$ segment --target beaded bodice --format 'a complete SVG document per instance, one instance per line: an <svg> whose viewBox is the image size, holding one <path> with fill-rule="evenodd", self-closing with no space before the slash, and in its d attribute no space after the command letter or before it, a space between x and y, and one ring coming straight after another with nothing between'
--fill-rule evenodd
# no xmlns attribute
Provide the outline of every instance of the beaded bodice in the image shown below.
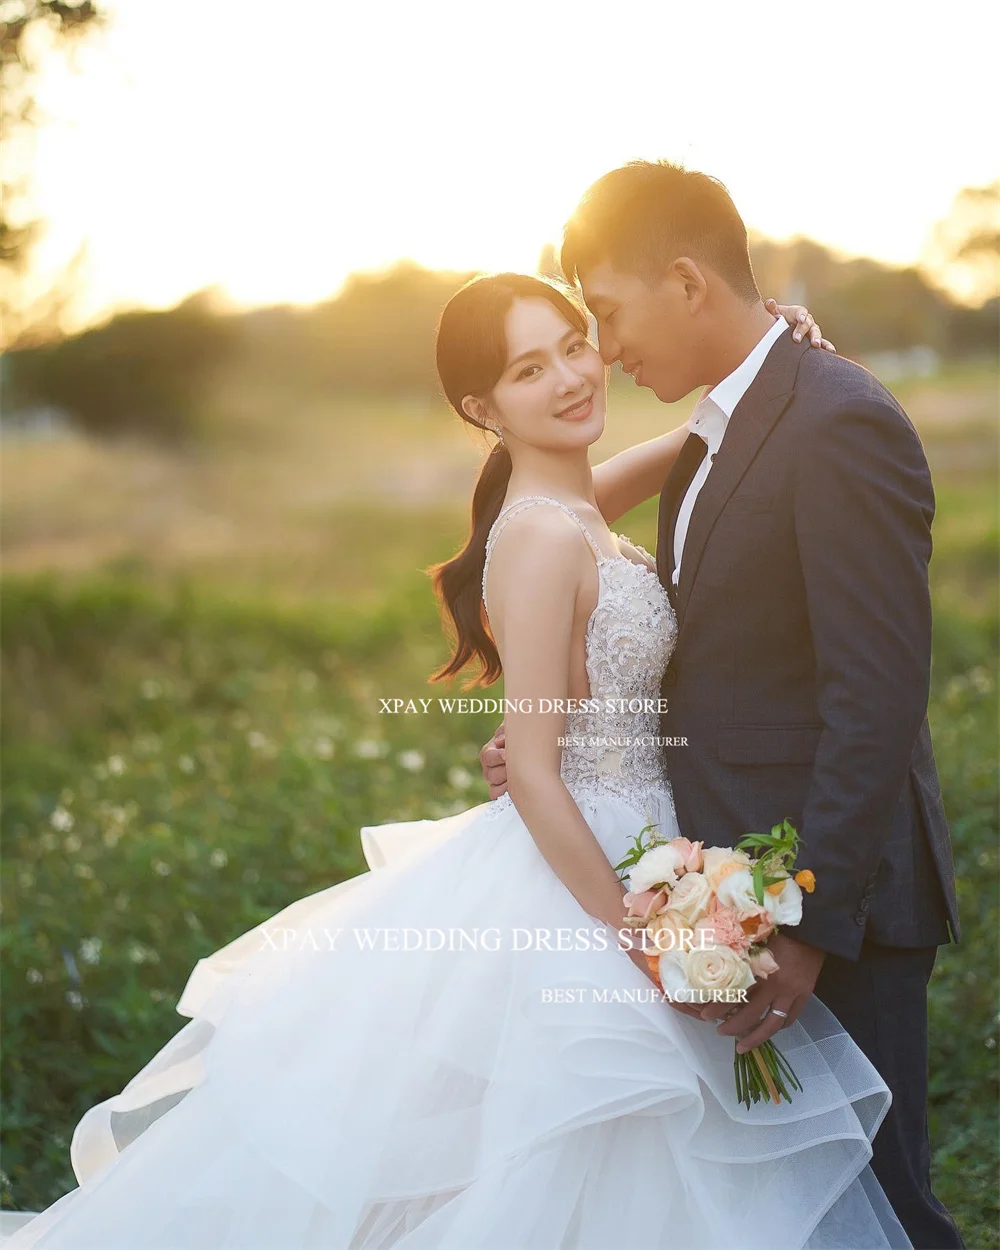
<svg viewBox="0 0 1000 1250"><path fill-rule="evenodd" d="M631 544L651 562L639 564L624 555L605 556L579 515L559 500L535 494L514 500L500 512L488 536L483 577L483 601L487 611L486 580L493 549L510 520L528 507L547 503L560 508L576 522L596 556L599 587L597 604L587 623L585 639L586 669L591 690L584 710L567 712L560 776L576 798L586 791L616 796L638 810L644 810L651 790L670 793L659 738L658 702L663 674L676 642L677 624L672 606L655 570L655 561L644 548ZM506 793L491 806L498 808L510 804Z"/></svg>

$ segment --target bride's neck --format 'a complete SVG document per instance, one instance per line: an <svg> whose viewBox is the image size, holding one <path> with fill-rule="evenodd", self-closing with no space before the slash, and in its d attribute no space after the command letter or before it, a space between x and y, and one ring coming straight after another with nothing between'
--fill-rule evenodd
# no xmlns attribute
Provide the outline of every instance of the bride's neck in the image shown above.
<svg viewBox="0 0 1000 1250"><path fill-rule="evenodd" d="M565 454L539 453L532 448L533 454L512 456L512 470L507 492L507 499L532 494L542 494L556 498L563 502L585 501L597 509L592 470L586 448L579 457Z"/></svg>

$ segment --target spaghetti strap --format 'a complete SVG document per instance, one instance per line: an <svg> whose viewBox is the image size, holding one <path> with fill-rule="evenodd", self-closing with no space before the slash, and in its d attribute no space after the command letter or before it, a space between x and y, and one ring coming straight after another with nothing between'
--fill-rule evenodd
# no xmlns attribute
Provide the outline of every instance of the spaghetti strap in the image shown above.
<svg viewBox="0 0 1000 1250"><path fill-rule="evenodd" d="M563 502L554 498L541 495L529 495L518 498L502 508L491 528L487 537L482 582L482 601L486 608L486 581L490 560L496 543L507 524L514 516L535 504L552 504L564 511L577 523L592 549L599 565L610 559L602 551L583 521L575 511Z"/></svg>

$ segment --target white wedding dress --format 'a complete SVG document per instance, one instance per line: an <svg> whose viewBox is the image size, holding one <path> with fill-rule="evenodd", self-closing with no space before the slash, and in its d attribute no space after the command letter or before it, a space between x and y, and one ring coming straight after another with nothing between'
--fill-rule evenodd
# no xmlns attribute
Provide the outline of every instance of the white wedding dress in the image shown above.
<svg viewBox="0 0 1000 1250"><path fill-rule="evenodd" d="M366 827L360 834L370 871L302 899L195 965L176 1009L189 1021L117 1095L87 1111L74 1132L70 1154L79 1185L16 1233L5 1250L621 1250L852 1250L911 1246L869 1168L870 1142L889 1105L887 1086L832 1015L817 1000L777 1038L805 1087L790 1104L739 1105L734 1095L733 1040L671 1008L618 946L614 931L585 912L543 857L506 795L450 818ZM566 735L620 741L565 747L561 775L613 865L649 820L671 837L677 828L656 736L657 716L586 714L570 715ZM677 625L666 594L651 567L603 555L577 515L557 501L528 495L500 513L488 549L520 508L549 502L580 523L599 563L599 600L587 628L587 669L594 699L656 698ZM411 950L364 949L357 931L414 931ZM435 931L443 931L444 949L426 949ZM536 938L538 929L552 930L549 951Z"/></svg>

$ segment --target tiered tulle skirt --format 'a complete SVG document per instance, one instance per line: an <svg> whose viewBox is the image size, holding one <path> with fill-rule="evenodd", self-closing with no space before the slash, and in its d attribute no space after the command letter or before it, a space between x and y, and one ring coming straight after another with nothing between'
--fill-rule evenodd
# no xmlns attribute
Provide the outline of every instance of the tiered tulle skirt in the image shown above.
<svg viewBox="0 0 1000 1250"><path fill-rule="evenodd" d="M195 966L177 1008L189 1021L118 1095L91 1109L76 1127L70 1154L80 1185L16 1234L8 1250L645 1250L855 1250L910 1246L869 1169L870 1142L889 1104L886 1085L834 1018L817 1000L778 1039L805 1087L792 1104L742 1106L734 1100L733 1041L657 1000L651 984L555 876L511 805L477 807L448 819L367 828L361 839L371 871L300 900ZM642 817L615 798L585 794L576 798L610 859L617 863L650 814L669 830L667 805Z"/></svg>

